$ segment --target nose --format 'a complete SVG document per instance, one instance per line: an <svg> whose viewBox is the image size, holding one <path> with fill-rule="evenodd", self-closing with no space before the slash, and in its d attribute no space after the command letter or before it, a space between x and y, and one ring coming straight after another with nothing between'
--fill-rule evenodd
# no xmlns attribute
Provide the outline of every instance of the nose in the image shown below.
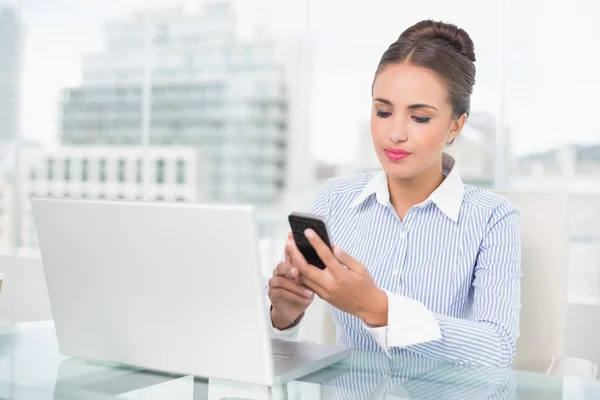
<svg viewBox="0 0 600 400"><path fill-rule="evenodd" d="M408 139L407 130L398 122L392 124L391 125L388 132L388 136L391 141L395 144L399 143L404 142Z"/></svg>

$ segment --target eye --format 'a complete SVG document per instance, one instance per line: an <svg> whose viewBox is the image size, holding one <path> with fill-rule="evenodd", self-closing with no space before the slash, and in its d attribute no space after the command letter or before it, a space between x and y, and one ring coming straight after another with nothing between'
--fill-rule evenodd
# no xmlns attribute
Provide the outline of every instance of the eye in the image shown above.
<svg viewBox="0 0 600 400"><path fill-rule="evenodd" d="M432 119L429 117L422 117L412 116L413 120L418 123L427 123Z"/></svg>
<svg viewBox="0 0 600 400"><path fill-rule="evenodd" d="M379 110L377 110L377 116L381 118L386 118L390 117L392 113L387 111Z"/></svg>

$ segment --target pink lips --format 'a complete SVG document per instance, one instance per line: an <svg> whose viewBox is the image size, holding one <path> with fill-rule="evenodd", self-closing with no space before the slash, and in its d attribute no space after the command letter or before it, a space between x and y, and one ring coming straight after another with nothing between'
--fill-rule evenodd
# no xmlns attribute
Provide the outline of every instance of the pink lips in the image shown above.
<svg viewBox="0 0 600 400"><path fill-rule="evenodd" d="M384 149L384 151L387 157L392 161L399 161L404 159L411 155L412 153L400 149L386 148L388 149Z"/></svg>

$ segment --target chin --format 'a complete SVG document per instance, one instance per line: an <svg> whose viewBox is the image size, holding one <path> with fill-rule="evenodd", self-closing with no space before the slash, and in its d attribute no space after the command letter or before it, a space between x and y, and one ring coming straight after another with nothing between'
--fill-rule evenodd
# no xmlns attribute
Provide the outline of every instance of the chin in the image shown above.
<svg viewBox="0 0 600 400"><path fill-rule="evenodd" d="M382 165L385 172L388 177L396 179L406 179L414 177L416 173L413 168L409 165L403 165L396 163L392 163L388 161L382 164Z"/></svg>

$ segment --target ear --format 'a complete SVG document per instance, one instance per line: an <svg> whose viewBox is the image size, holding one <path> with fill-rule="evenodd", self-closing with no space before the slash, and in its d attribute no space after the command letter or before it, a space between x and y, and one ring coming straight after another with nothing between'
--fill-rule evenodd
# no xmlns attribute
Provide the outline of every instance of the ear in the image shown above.
<svg viewBox="0 0 600 400"><path fill-rule="evenodd" d="M458 119L454 119L452 122L451 128L447 139L447 144L451 143L458 137L462 130L467 119L467 115L468 114L464 113Z"/></svg>

